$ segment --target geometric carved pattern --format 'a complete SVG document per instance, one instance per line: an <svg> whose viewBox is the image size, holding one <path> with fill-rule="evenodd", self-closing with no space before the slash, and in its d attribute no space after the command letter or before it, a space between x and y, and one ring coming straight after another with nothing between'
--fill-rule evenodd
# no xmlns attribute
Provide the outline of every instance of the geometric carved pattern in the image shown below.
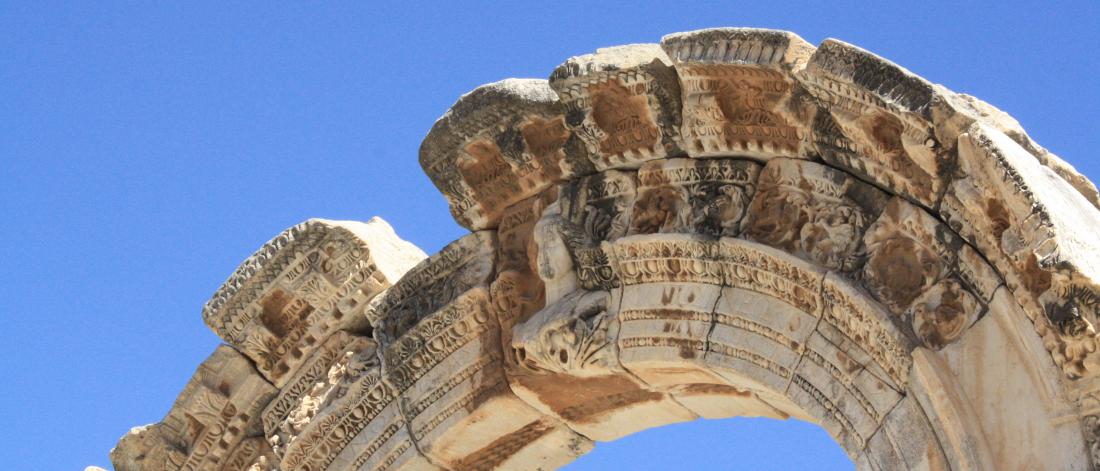
<svg viewBox="0 0 1100 471"><path fill-rule="evenodd" d="M932 84L871 53L832 39L815 48L791 32L723 28L668 35L658 44L613 47L567 60L545 80L505 80L465 94L432 128L420 149L420 164L447 200L456 222L474 231L428 258L384 224L309 220L282 233L244 262L204 307L203 320L227 342L205 361L162 422L130 431L110 456L119 470L547 469L563 465L593 446L650 427L704 417L762 416L818 422L836 439L860 469L1082 469L1100 462L1100 264L1100 198L1093 184L1028 138L1019 125L990 105Z"/></svg>

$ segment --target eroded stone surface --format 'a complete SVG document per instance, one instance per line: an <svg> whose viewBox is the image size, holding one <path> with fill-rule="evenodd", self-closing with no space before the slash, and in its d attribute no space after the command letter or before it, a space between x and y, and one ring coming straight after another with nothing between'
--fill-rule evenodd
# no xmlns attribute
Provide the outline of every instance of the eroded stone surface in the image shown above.
<svg viewBox="0 0 1100 471"><path fill-rule="evenodd" d="M329 334L339 329L362 331L369 328L363 313L368 303L426 256L418 248L400 239L385 221L375 218L368 222L311 220L286 230L245 261L204 307L203 319L217 334L250 358L264 376L278 387L285 386L287 380Z"/></svg>
<svg viewBox="0 0 1100 471"><path fill-rule="evenodd" d="M815 48L796 35L784 31L724 28L674 34L662 38L661 45L672 60L680 79L683 105L681 134L685 150L693 157L743 155L766 159L776 156L807 156L813 154L809 129L817 108L791 74L804 68Z"/></svg>
<svg viewBox="0 0 1100 471"><path fill-rule="evenodd" d="M434 126L421 147L420 163L447 199L457 222L475 231L427 258L384 224L313 220L290 229L245 261L203 310L206 322L226 341L199 369L163 422L131 430L110 455L119 470L549 469L563 465L594 446L649 427L704 417L765 416L818 422L842 446L859 469L1088 469L1100 462L1100 362L1097 355L1100 202L1093 184L1030 139L1012 118L980 100L951 92L862 49L831 39L814 48L794 34L770 30L723 28L668 35L658 44L615 47L567 60L546 80L505 80L464 95Z"/></svg>

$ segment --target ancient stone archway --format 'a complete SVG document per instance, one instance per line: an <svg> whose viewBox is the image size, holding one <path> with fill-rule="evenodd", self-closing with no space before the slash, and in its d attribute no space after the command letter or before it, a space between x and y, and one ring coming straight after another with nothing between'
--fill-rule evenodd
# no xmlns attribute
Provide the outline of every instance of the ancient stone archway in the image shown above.
<svg viewBox="0 0 1100 471"><path fill-rule="evenodd" d="M792 33L751 29L716 29L669 35L658 45L623 46L567 60L548 80L505 80L465 94L434 126L421 147L420 161L469 234L428 258L382 222L307 221L279 235L241 265L203 310L204 321L227 342L205 361L162 422L130 431L111 454L118 470L530 469L559 467L601 442L652 426L704 417L762 416L805 419L823 425L861 469L1090 469L1100 463L1100 365L1097 360L1100 200L1093 184L1029 139L1011 117L972 97L953 93L859 48L830 39L815 48Z"/></svg>

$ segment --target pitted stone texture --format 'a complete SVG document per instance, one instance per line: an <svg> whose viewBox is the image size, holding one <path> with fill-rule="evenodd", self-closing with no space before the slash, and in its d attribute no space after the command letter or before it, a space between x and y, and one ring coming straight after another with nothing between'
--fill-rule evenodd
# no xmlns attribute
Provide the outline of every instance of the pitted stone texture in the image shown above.
<svg viewBox="0 0 1100 471"><path fill-rule="evenodd" d="M311 220L288 229L265 245L245 261L204 307L203 318L216 333L255 362L259 371L277 387L281 387L328 335L339 329L362 331L370 329L362 312L373 298L396 281L425 256L417 247L399 238L385 221L375 218L368 222Z"/></svg>
<svg viewBox="0 0 1100 471"><path fill-rule="evenodd" d="M571 58L554 70L550 78L550 85L559 95L566 109L566 125L584 141L597 170L616 168L635 168L644 161L680 155L680 85L669 58L657 44L637 44L600 49L593 54Z"/></svg>
<svg viewBox="0 0 1100 471"><path fill-rule="evenodd" d="M497 242L495 233L490 231L480 231L465 236L449 244L440 251L415 266L391 288L366 310L366 318L375 329L375 335L385 345L390 345L423 319L449 303L468 290L478 287L488 288L496 263Z"/></svg>
<svg viewBox="0 0 1100 471"><path fill-rule="evenodd" d="M1032 141L1013 119L984 103L934 85L875 55L833 39L813 48L789 32L728 28L669 35L658 45L625 46L571 59L552 73L551 81L507 81L483 87L464 97L437 123L422 146L421 161L461 224L477 230L409 270L419 255L392 243L392 252L352 229L353 223L311 222L283 234L246 262L207 306L204 317L260 368L227 346L202 368L164 422L132 431L111 455L119 469L541 469L561 466L593 446L642 429L699 417L764 416L819 423L842 445L859 469L1085 469L1100 462L1100 381L1097 369L1099 215L1095 186Z"/></svg>
<svg viewBox="0 0 1100 471"><path fill-rule="evenodd" d="M746 238L789 252L829 269L848 272L858 269L863 264L865 253L862 238L868 227L879 217L888 200L888 194L833 168L815 163L789 159L776 158L768 162L756 184L757 194L747 212L743 226Z"/></svg>
<svg viewBox="0 0 1100 471"><path fill-rule="evenodd" d="M159 423L131 430L111 453L111 459L117 470L124 471L182 470L217 470L232 471L244 468L236 466L244 462L250 464L263 453L267 445L261 440L259 444L250 439L264 437L259 413L278 391L256 371L248 360L232 348L222 345L201 364L176 401L166 417Z"/></svg>
<svg viewBox="0 0 1100 471"><path fill-rule="evenodd" d="M637 198L632 209L628 234L689 233L717 237L738 235L749 203L754 195L754 190L760 169L759 165L749 161L726 159L669 159L644 163L638 172Z"/></svg>
<svg viewBox="0 0 1100 471"><path fill-rule="evenodd" d="M1054 359L1071 378L1083 376L1100 367L1096 360L1097 336L1095 327L1100 313L1100 263L1100 241L1095 231L1077 229L1100 227L1100 212L1095 211L1090 202L1050 169L1043 166L1023 148L999 131L983 124L976 124L960 138L960 172L967 177L953 182L941 211L951 226L982 251L1000 272L1053 354Z"/></svg>
<svg viewBox="0 0 1100 471"><path fill-rule="evenodd" d="M618 300L623 296L622 289L609 292L576 292L541 310L525 322L516 326L510 347L516 366L508 370L512 390L521 398L544 413L560 420L571 429L593 440L610 441L650 427L691 420L697 417L671 399L669 395L651 388L628 373L620 363L620 353L615 341L619 337Z"/></svg>
<svg viewBox="0 0 1100 471"><path fill-rule="evenodd" d="M449 201L452 214L459 223L472 230L492 228L498 224L504 209L523 199L536 194L561 180L591 173L593 169L583 145L566 125L566 115L557 97L544 80L524 79L511 79L480 87L460 98L435 124L420 147L420 163L433 182Z"/></svg>
<svg viewBox="0 0 1100 471"><path fill-rule="evenodd" d="M811 156L814 152L809 130L818 107L791 75L805 66L814 50L813 46L792 33L770 30L742 28L720 28L668 35L662 39L662 46L674 62L681 82L683 109L681 134L685 150L693 157L729 156L734 155L766 159L778 156Z"/></svg>

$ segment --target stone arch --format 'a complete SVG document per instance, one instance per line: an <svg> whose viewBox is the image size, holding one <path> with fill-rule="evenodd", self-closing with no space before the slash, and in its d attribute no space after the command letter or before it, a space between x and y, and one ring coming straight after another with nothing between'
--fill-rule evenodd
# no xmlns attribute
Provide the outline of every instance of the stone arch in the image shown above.
<svg viewBox="0 0 1100 471"><path fill-rule="evenodd" d="M808 420L823 425L861 469L1090 469L1100 462L1100 386L1096 350L1098 240L1087 228L1100 226L1096 187L1061 160L1033 142L1009 116L972 97L953 93L859 48L830 39L815 48L790 32L728 28L669 35L658 45L623 46L569 59L543 80L506 80L470 91L435 123L421 147L420 162L469 234L428 258L378 219L366 223L312 220L285 231L244 262L203 310L204 321L228 343L202 365L163 422L131 431L111 454L117 469L534 469L560 466L601 442L654 426L701 417L762 416Z"/></svg>

